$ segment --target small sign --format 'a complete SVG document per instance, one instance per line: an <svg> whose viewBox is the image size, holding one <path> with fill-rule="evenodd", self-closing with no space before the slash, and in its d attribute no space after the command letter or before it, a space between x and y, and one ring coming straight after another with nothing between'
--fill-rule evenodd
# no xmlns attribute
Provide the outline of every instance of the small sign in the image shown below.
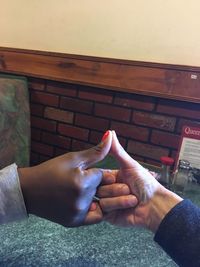
<svg viewBox="0 0 200 267"><path fill-rule="evenodd" d="M200 169L200 127L198 128L199 127L184 126L182 130L181 140L180 143L179 150L177 154L177 157L175 165L175 168L176 170L179 160L188 160L191 164L192 167Z"/></svg>
<svg viewBox="0 0 200 267"><path fill-rule="evenodd" d="M197 80L196 79L198 78L196 74L191 74L191 79Z"/></svg>

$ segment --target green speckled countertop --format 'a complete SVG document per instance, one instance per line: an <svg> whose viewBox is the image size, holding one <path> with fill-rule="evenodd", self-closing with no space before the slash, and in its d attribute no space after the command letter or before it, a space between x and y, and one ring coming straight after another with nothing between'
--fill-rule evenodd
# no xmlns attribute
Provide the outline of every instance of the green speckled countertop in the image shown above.
<svg viewBox="0 0 200 267"><path fill-rule="evenodd" d="M143 229L135 228L121 228L110 225L104 222L97 225L78 227L80 228L66 228L31 215L28 220L1 226L0 229L1 242L0 251L0 266L18 266L22 267L27 266L55 266L60 267L64 266L77 267L111 267L115 266L126 267L130 267L134 266L139 267L168 267L177 266L153 240L153 234ZM114 163L109 158L104 166L109 167L115 167ZM199 205L199 198L197 195L195 202Z"/></svg>
<svg viewBox="0 0 200 267"><path fill-rule="evenodd" d="M131 229L114 227L106 223L91 226L75 228L65 228L34 216L31 216L27 221L1 226L0 233L1 237L0 258L0 266L18 266L22 267L27 266L59 266L88 267L119 266L123 267L128 266L146 267L153 266L176 266L156 244L152 241L153 237L151 233L141 229Z"/></svg>

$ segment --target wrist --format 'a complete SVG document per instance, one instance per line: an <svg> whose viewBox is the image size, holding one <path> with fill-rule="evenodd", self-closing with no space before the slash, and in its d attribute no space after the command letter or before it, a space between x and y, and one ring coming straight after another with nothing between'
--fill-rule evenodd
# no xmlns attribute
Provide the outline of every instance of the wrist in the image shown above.
<svg viewBox="0 0 200 267"><path fill-rule="evenodd" d="M33 168L29 167L26 167L28 168L18 168L18 173L21 189L23 196L27 212L29 215L31 212L31 206L30 193L29 193L31 186L31 180L32 174L31 169Z"/></svg>
<svg viewBox="0 0 200 267"><path fill-rule="evenodd" d="M183 200L180 196L162 186L161 186L150 201L149 204L149 219L146 226L148 229L155 233L157 230L161 222L170 210Z"/></svg>

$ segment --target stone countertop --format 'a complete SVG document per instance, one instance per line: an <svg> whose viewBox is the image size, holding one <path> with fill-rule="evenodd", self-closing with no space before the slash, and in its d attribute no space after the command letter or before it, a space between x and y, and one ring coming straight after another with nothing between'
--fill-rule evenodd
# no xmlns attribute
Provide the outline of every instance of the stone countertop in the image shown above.
<svg viewBox="0 0 200 267"><path fill-rule="evenodd" d="M97 225L74 228L66 228L31 215L28 220L19 223L15 223L4 225L0 227L1 242L0 251L0 266L18 266L22 267L27 266L51 266L90 267L110 267L114 266L127 267L135 266L140 267L158 266L159 267L176 266L172 261L153 241L153 234L142 229L137 229L121 228L115 227L104 222Z"/></svg>
<svg viewBox="0 0 200 267"><path fill-rule="evenodd" d="M84 226L76 228L66 228L34 216L30 216L29 219L21 222L4 225L0 227L1 244L0 249L0 266L18 266L22 267L27 266L55 266L60 267L64 266L75 267L111 267L115 266L124 267L130 267L134 266L139 267L170 267L177 266L153 240L153 233L139 228L122 228L116 227L104 222L97 225L88 226ZM115 168L116 164L111 160L107 159L106 167ZM200 200L196 197L195 203ZM98 165L102 167L103 164Z"/></svg>

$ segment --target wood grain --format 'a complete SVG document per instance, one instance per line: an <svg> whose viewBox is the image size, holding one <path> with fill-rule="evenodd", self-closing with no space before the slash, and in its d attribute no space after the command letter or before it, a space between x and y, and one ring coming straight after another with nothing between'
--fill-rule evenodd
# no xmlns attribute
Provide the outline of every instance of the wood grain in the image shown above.
<svg viewBox="0 0 200 267"><path fill-rule="evenodd" d="M191 102L200 103L200 68L196 67L161 64L123 60L74 55L18 49L0 47L0 71L4 73L11 73L34 77L38 77L46 79L90 86L118 91L154 96Z"/></svg>

